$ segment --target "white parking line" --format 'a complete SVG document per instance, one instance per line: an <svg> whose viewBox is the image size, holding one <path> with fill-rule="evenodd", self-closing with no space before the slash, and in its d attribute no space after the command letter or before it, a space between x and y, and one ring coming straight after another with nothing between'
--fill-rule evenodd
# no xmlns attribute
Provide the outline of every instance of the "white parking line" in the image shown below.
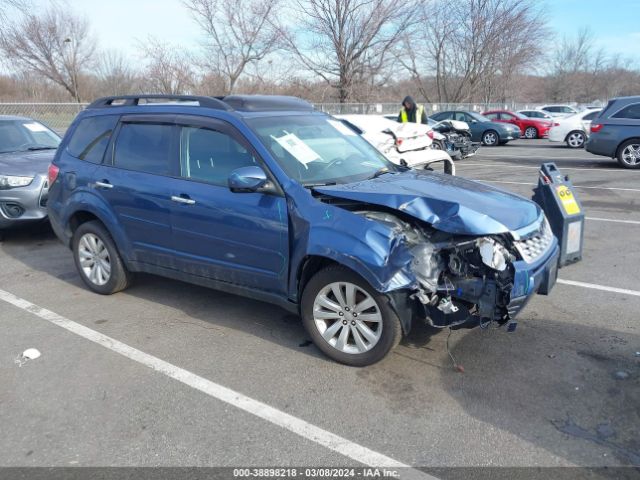
<svg viewBox="0 0 640 480"><path fill-rule="evenodd" d="M602 160L602 157L593 156L591 157L560 156L550 156L542 154L537 154L533 155L527 155L527 158L544 158L552 160L594 160L598 159ZM490 154L482 152L477 154L482 156L500 158L515 158L519 155L515 153L509 154ZM518 152L521 154L523 152Z"/></svg>
<svg viewBox="0 0 640 480"><path fill-rule="evenodd" d="M561 279L557 279L557 283L562 284L592 289L615 293L617 293L634 296L640 296L640 291L631 290L605 286L601 285L582 282Z"/></svg>
<svg viewBox="0 0 640 480"><path fill-rule="evenodd" d="M611 219L592 217L586 216L588 217L585 217L587 220L596 221L619 223L629 224L640 225L640 221L630 220L625 220Z"/></svg>
<svg viewBox="0 0 640 480"><path fill-rule="evenodd" d="M456 162L456 167L472 167L476 166L483 167L496 167L505 168L528 169L532 169L539 170L541 167L537 166L510 165L501 163L464 163ZM626 173L621 169L590 167L559 167L563 170L573 170L580 171L584 170L593 171L604 171L609 172Z"/></svg>
<svg viewBox="0 0 640 480"><path fill-rule="evenodd" d="M574 188L589 189L595 189L617 191L625 191L640 192L640 189L625 188L613 187L601 187L585 186L573 185ZM508 184L527 185L531 186L535 186L538 184L526 182L502 181L482 179L475 179L478 181L491 183Z"/></svg>
<svg viewBox="0 0 640 480"><path fill-rule="evenodd" d="M437 480L437 478L424 473L387 456L369 449L245 395L211 381L139 350L41 307L3 290L0 290L0 300L33 314L51 323L152 369L217 399L258 417L365 465L375 467L409 468L401 473L402 478L417 478L431 480Z"/></svg>

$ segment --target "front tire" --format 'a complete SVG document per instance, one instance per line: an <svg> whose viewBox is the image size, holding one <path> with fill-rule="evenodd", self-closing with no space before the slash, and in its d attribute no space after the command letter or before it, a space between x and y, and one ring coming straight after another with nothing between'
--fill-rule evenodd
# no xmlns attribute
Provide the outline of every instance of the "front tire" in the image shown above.
<svg viewBox="0 0 640 480"><path fill-rule="evenodd" d="M640 138L632 139L625 142L619 147L617 155L617 160L622 167L629 169L636 169L640 168Z"/></svg>
<svg viewBox="0 0 640 480"><path fill-rule="evenodd" d="M489 130L485 132L484 131L482 138L482 143L486 146L494 146L498 145L500 141L499 136L497 132L493 130Z"/></svg>
<svg viewBox="0 0 640 480"><path fill-rule="evenodd" d="M568 147L574 149L583 148L586 141L586 136L584 132L578 131L573 131L568 134L566 138L566 143Z"/></svg>
<svg viewBox="0 0 640 480"><path fill-rule="evenodd" d="M301 309L303 324L317 347L331 359L347 365L361 367L376 363L386 356L400 341L402 334L399 318L391 307L389 297L375 290L363 279L352 271L340 266L330 266L316 273L307 284L302 295Z"/></svg>
<svg viewBox="0 0 640 480"><path fill-rule="evenodd" d="M132 277L126 268L108 231L99 221L92 221L81 224L73 235L72 248L76 267L83 281L91 291L104 295L109 295L125 289L130 285Z"/></svg>
<svg viewBox="0 0 640 480"><path fill-rule="evenodd" d="M538 137L538 130L534 127L527 127L524 133L524 137L527 139L537 139Z"/></svg>

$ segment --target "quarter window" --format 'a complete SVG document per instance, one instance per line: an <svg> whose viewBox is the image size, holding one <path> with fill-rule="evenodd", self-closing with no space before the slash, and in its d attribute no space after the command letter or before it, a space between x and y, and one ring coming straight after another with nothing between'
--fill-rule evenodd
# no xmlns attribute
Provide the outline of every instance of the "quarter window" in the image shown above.
<svg viewBox="0 0 640 480"><path fill-rule="evenodd" d="M75 130L72 137L69 142L67 149L70 154L78 159L85 160L92 163L101 163L112 132L116 125L119 117L114 115L103 116L86 118L80 121Z"/></svg>
<svg viewBox="0 0 640 480"><path fill-rule="evenodd" d="M629 105L621 110L615 114L612 118L637 119L640 119L640 103L636 104Z"/></svg>
<svg viewBox="0 0 640 480"><path fill-rule="evenodd" d="M225 133L211 129L194 127L182 127L180 138L181 177L201 181L221 186L226 186L231 172L238 168L257 164L256 159L247 149L231 136Z"/></svg>
<svg viewBox="0 0 640 480"><path fill-rule="evenodd" d="M116 141L114 156L114 163L115 167L161 175L169 175L171 171L171 142L173 126L164 124L129 123L123 123Z"/></svg>

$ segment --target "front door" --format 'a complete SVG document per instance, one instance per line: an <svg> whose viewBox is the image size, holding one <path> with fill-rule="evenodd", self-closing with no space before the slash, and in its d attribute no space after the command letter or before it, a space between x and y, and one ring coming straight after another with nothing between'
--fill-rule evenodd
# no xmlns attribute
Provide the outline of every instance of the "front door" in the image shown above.
<svg viewBox="0 0 640 480"><path fill-rule="evenodd" d="M203 276L239 285L276 293L285 293L288 273L288 221L286 200L282 195L259 193L233 193L228 187L228 175L237 168L254 165L265 167L243 136L228 124L221 121L184 118L179 123L180 163L180 182L174 185L171 221L175 251L181 264L181 269L193 275Z"/></svg>

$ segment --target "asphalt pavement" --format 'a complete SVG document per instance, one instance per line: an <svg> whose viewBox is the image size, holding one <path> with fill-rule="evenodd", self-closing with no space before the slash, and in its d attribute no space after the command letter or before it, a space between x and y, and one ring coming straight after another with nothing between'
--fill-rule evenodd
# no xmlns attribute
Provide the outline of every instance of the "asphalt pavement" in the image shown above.
<svg viewBox="0 0 640 480"><path fill-rule="evenodd" d="M538 140L520 140L502 147L482 148L476 156L456 163L458 175L490 183L530 197L540 162L552 161L571 178L586 212L584 260L559 270L560 282L549 296L536 296L520 315L515 333L495 329L452 332L449 346L465 373L456 372L446 351L447 332L419 325L386 360L368 368L351 368L329 361L311 343L298 319L275 306L149 275L141 275L129 290L106 298L87 291L76 274L70 250L65 249L46 226L8 233L0 245L0 386L0 466L362 466L379 460L417 467L599 467L640 466L640 288L637 275L640 268L640 171L623 170L615 161ZM30 347L40 350L41 358L20 362L20 353ZM445 479L452 472L431 470L431 474Z"/></svg>

